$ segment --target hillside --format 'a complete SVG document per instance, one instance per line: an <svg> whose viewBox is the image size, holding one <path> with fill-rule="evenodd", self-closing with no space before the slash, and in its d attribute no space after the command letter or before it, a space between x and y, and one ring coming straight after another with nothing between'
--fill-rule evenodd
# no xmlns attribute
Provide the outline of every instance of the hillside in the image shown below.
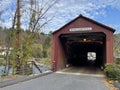
<svg viewBox="0 0 120 90"><path fill-rule="evenodd" d="M37 33L36 36L36 40L34 41L33 48L34 46L33 56L37 57L41 57L43 53L45 57L46 52L47 53L49 53L50 54L51 52L50 53L51 49L51 38L52 38L51 34L47 34L41 33L42 34ZM114 34L114 54L116 58L120 58L120 33L118 34ZM9 33L9 29L4 28L4 29L0 27L0 46L8 45L7 44L7 39L9 36L7 35L11 35L7 33ZM26 35L24 30L22 33L23 37L24 36ZM43 49L47 49L49 51L45 52L47 51L43 51ZM51 57L49 56L51 55L46 55L48 56Z"/></svg>
<svg viewBox="0 0 120 90"><path fill-rule="evenodd" d="M114 55L116 58L120 58L120 33L118 34L114 34Z"/></svg>

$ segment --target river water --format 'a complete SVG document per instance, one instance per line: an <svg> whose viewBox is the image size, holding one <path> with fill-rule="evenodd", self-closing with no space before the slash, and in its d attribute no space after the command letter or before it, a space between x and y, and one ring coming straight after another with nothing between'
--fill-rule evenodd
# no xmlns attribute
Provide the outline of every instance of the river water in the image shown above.
<svg viewBox="0 0 120 90"><path fill-rule="evenodd" d="M5 66L0 66L0 76L3 75L4 72L3 72L5 68ZM8 71L8 75L12 75L13 68L10 68L9 73ZM8 67L7 66L7 68L8 68Z"/></svg>
<svg viewBox="0 0 120 90"><path fill-rule="evenodd" d="M39 66L39 67L42 72L43 73L49 71L51 71L51 69L46 66ZM39 70L33 65L32 68L32 73L35 74L41 74ZM3 72L5 68L5 66L0 66L0 76L3 75ZM13 67L12 66L9 70L8 75L12 75L13 71ZM7 68L8 68L8 67L7 66Z"/></svg>

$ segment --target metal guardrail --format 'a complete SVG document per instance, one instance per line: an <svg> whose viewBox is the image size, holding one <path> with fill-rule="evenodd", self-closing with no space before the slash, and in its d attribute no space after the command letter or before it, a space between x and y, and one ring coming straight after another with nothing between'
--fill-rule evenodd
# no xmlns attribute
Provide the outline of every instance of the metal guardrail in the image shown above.
<svg viewBox="0 0 120 90"><path fill-rule="evenodd" d="M33 75L31 70L29 69L27 69L19 71L19 75L18 73L17 75L18 72L16 72L16 73L15 75L12 71L12 74L8 74L8 75L5 73L3 69L1 69L0 72L1 73L0 78L0 82L8 80L15 79L21 77L25 77L29 75Z"/></svg>
<svg viewBox="0 0 120 90"><path fill-rule="evenodd" d="M11 66L11 70L7 76L6 72L4 72L4 65L3 68L0 69L0 82L7 80L16 79L14 78L24 77L32 75L40 74L43 73L43 72L39 66L40 65L38 65L33 61L29 61L31 62L28 62L27 66L22 66L21 70L18 72L13 72L13 68ZM35 74L34 69L38 70L38 73L36 73Z"/></svg>

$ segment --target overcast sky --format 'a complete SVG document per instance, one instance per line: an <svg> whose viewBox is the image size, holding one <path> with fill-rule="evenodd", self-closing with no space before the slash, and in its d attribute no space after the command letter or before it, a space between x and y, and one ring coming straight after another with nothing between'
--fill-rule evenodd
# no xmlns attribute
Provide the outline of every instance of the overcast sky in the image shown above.
<svg viewBox="0 0 120 90"><path fill-rule="evenodd" d="M51 9L48 14L48 16L54 16L53 20L49 23L48 24L45 28L45 32L53 31L58 29L62 26L67 23L81 14L95 20L99 22L107 25L112 27L118 31L120 32L120 0L59 0ZM9 27L11 26L11 16L13 15L8 12L11 10L12 7L13 11L16 6L15 5L15 0L0 0L0 11L5 10L6 10L6 12L4 11L5 14L1 17L7 18L4 20L0 19L1 21L0 20L1 25L3 25ZM25 28L25 26L23 23L22 27Z"/></svg>

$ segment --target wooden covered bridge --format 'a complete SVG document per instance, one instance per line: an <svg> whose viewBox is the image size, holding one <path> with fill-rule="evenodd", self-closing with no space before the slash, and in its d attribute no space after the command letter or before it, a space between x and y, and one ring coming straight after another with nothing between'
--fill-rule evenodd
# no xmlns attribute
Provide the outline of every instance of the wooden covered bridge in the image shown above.
<svg viewBox="0 0 120 90"><path fill-rule="evenodd" d="M91 61L92 63L92 65L99 67L104 65L107 63L112 63L114 62L113 51L113 33L116 31L112 28L107 26L93 20L89 18L82 15L79 16L62 27L58 30L53 33L53 37L52 60L52 67L53 71L56 71L64 68L68 65L77 66L86 66L90 64Z"/></svg>

